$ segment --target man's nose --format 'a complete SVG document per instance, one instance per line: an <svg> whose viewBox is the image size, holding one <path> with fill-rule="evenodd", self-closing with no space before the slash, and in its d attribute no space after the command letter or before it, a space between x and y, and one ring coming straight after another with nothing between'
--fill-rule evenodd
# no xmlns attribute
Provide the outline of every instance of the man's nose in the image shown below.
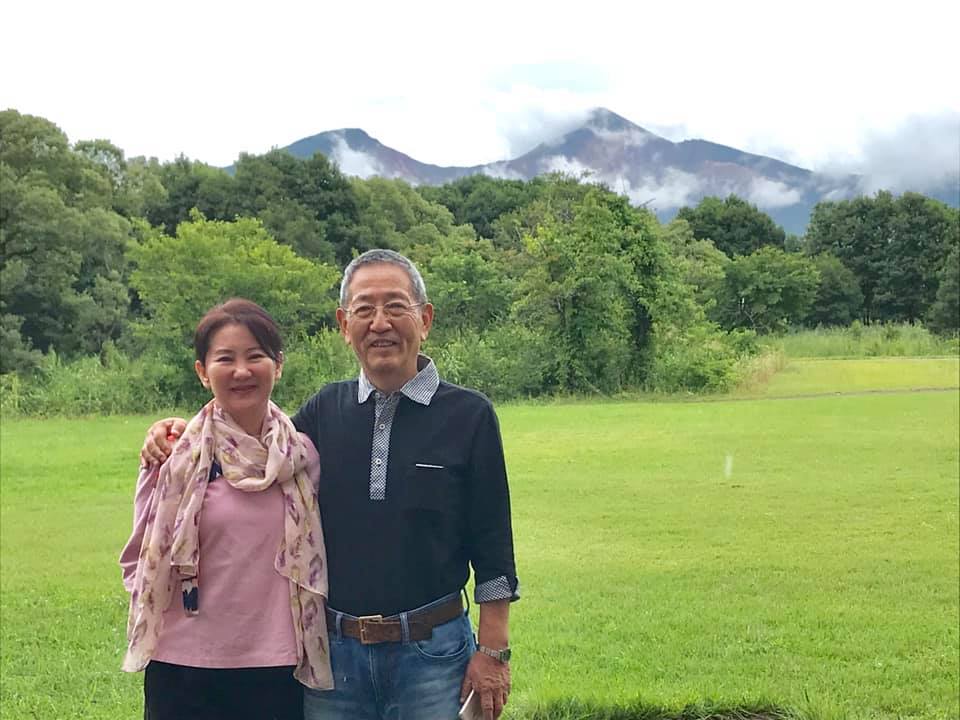
<svg viewBox="0 0 960 720"><path fill-rule="evenodd" d="M371 321L370 329L374 331L379 332L389 330L392 326L391 321L384 308L377 306L374 310L374 315Z"/></svg>

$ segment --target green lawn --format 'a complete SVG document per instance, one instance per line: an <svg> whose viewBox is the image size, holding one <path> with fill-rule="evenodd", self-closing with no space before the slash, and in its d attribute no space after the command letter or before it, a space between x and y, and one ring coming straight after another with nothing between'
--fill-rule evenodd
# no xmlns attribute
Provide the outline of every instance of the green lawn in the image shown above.
<svg viewBox="0 0 960 720"><path fill-rule="evenodd" d="M505 406L500 412L511 478L517 556L524 597L512 610L514 692L508 717L615 717L584 708L620 703L676 711L698 702L720 707L776 706L820 718L957 718L960 687L960 541L958 537L958 440L960 401L957 391L696 403L585 403ZM140 677L119 673L126 605L115 560L129 530L137 451L148 417L4 422L0 436L0 609L0 719L139 718ZM835 390L808 384L778 394Z"/></svg>
<svg viewBox="0 0 960 720"><path fill-rule="evenodd" d="M960 388L960 357L942 358L882 358L860 359L790 359L784 368L772 377L759 394L776 397L825 393L888 391L890 390Z"/></svg>

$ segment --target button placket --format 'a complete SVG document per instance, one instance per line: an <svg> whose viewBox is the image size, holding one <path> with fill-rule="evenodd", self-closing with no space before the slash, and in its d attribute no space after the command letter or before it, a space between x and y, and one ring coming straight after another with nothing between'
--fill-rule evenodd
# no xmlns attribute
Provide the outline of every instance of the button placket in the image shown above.
<svg viewBox="0 0 960 720"><path fill-rule="evenodd" d="M397 394L385 395L378 391L374 393L375 403L375 419L373 432L372 456L369 489L369 496L371 500L385 500L386 480L389 452L390 431L392 426L392 422L399 399Z"/></svg>

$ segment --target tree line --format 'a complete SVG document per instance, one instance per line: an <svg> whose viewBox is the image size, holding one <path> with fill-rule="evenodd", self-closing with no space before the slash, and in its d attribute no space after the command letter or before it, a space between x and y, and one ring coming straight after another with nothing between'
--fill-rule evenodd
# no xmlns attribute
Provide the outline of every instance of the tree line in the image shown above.
<svg viewBox="0 0 960 720"><path fill-rule="evenodd" d="M348 178L321 153L303 161L281 151L241 156L228 172L182 157L170 162L130 157L107 140L71 142L48 120L8 110L0 113L0 373L21 383L40 382L56 367L82 362L123 373L170 403L193 403L199 394L189 374L189 332L202 310L232 295L248 296L268 308L288 334L291 366L300 368L303 387L292 382L291 402L322 379L352 372L352 362L332 328L339 272L352 256L372 247L390 247L410 256L421 268L438 315L428 346L448 378L477 386L500 398L562 392L614 392L631 388L674 390L723 389L735 380L737 360L755 349L757 335L803 325L845 325L856 319L866 322L922 322L941 334L958 332L960 217L956 209L914 193L820 202L804 237L788 236L768 216L739 197L707 198L666 224L605 187L558 174L521 182L476 175L443 186L415 188L400 180Z"/></svg>

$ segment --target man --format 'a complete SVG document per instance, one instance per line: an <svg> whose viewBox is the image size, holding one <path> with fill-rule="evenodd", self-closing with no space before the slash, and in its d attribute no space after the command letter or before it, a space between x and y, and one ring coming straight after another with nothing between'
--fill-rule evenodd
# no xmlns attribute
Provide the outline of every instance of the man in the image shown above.
<svg viewBox="0 0 960 720"><path fill-rule="evenodd" d="M421 275L408 259L390 250L371 250L354 259L344 271L337 318L343 336L357 355L362 369L358 380L330 384L307 401L293 419L298 429L311 437L321 456L320 510L327 549L330 586L328 621L335 690L326 692L306 690L305 719L314 720L451 720L471 690L479 697L485 720L499 718L510 690L508 620L510 601L519 598L513 555L508 488L498 424L491 403L481 394L441 381L432 360L418 352L432 325L433 313ZM168 419L152 427L143 450L145 460L162 460L170 450L165 436L183 426ZM469 565L473 566L480 617L476 644L459 594L469 578Z"/></svg>

